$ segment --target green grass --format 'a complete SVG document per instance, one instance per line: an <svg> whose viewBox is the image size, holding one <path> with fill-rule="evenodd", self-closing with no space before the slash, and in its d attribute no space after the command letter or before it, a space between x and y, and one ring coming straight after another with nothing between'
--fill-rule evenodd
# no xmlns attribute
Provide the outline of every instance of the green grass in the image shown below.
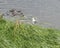
<svg viewBox="0 0 60 48"><path fill-rule="evenodd" d="M56 29L50 29L44 28L34 25L25 24L21 24L15 25L18 23L15 23L1 19L0 22L0 48L60 48L60 31Z"/></svg>

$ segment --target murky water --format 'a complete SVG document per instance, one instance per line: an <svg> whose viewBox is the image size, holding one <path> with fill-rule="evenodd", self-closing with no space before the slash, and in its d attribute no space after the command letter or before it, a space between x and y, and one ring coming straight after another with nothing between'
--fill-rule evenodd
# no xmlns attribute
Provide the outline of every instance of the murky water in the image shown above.
<svg viewBox="0 0 60 48"><path fill-rule="evenodd" d="M0 0L0 11L5 13L7 10L14 8L22 10L22 11L25 15L26 16L32 16L37 17L38 22L44 24L46 26L52 26L58 28L60 28L60 0Z"/></svg>

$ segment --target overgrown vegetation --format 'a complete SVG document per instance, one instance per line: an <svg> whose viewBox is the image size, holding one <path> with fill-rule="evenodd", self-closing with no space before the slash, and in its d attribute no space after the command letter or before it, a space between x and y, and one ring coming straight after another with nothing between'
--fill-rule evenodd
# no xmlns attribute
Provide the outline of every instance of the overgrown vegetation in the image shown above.
<svg viewBox="0 0 60 48"><path fill-rule="evenodd" d="M19 24L11 22L1 19L0 22L0 48L60 48L60 31L55 29L49 29L40 27L35 25L23 24Z"/></svg>

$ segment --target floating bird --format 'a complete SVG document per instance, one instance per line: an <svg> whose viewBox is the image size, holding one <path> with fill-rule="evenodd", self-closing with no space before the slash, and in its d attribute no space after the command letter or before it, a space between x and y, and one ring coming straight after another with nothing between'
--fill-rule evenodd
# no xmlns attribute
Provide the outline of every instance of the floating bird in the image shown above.
<svg viewBox="0 0 60 48"><path fill-rule="evenodd" d="M16 12L21 13L20 9L19 11Z"/></svg>
<svg viewBox="0 0 60 48"><path fill-rule="evenodd" d="M13 15L11 16L16 16L16 9L12 9L8 11Z"/></svg>
<svg viewBox="0 0 60 48"><path fill-rule="evenodd" d="M15 10L16 9L13 9L9 10L9 12L14 12Z"/></svg>

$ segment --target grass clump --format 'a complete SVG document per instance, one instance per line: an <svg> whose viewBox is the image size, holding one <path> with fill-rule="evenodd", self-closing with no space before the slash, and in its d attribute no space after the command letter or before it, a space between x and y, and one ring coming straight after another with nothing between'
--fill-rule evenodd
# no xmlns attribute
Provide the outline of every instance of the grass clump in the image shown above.
<svg viewBox="0 0 60 48"><path fill-rule="evenodd" d="M19 27L17 27L16 23L10 22L2 19L1 21L0 19L0 48L60 48L60 31L55 29L48 29L40 27L35 25L23 24L18 24Z"/></svg>

